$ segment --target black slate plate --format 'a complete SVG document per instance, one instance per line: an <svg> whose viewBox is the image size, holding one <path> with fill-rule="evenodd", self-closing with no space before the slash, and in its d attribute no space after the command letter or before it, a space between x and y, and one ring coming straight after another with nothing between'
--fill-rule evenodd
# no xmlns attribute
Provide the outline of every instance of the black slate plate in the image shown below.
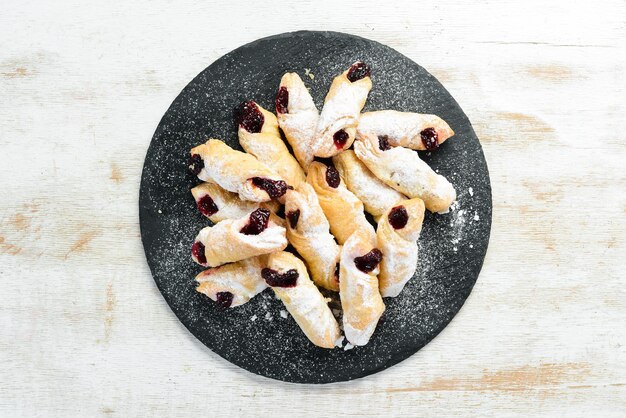
<svg viewBox="0 0 626 418"><path fill-rule="evenodd" d="M480 144L466 116L452 97L432 75L409 59L392 49L373 41L341 33L304 31L268 37L241 47L217 60L195 78L174 101L160 122L147 153L140 188L140 215L141 233L147 259L157 286L180 321L210 349L229 361L251 372L279 380L303 383L325 383L354 379L378 372L407 358L426 344L446 326L460 309L477 279L488 246L492 208L489 175ZM191 261L190 248L196 233L209 222L199 214L188 190L199 182L187 170L188 149L212 137L220 138L234 148L240 149L232 116L232 107L244 100L254 100L271 110L279 81L284 72L295 71L304 79L320 109L333 76L340 73L359 58L372 67L373 88L364 110L392 109L437 114L450 124L457 134L432 155L425 153L420 155L455 185L459 203L446 215L426 215L420 242L420 260L417 273L397 299L385 299L387 308L369 345L346 351L317 348L308 341L291 317L281 318L282 303L268 289L245 305L221 312L209 299L195 291L194 276L202 269ZM314 74L314 80L304 74L307 68Z"/></svg>

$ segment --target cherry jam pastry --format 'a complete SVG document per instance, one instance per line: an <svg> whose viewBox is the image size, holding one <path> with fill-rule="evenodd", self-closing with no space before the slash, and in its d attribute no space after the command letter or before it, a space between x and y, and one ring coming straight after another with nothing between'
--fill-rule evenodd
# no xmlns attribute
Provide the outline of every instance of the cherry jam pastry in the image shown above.
<svg viewBox="0 0 626 418"><path fill-rule="evenodd" d="M294 229L296 228L300 215L300 211L298 208L297 210L288 212L286 216L289 222L291 228Z"/></svg>
<svg viewBox="0 0 626 418"><path fill-rule="evenodd" d="M189 162L189 166L188 166L191 173L197 176L201 171L204 167L204 162L202 158L199 154L193 154L190 158Z"/></svg>
<svg viewBox="0 0 626 418"><path fill-rule="evenodd" d="M276 287L295 287L299 275L296 269L290 269L283 273L279 273L278 271L268 268L264 268L261 273L263 278L269 286Z"/></svg>
<svg viewBox="0 0 626 418"><path fill-rule="evenodd" d="M356 257L354 260L355 266L364 273L368 273L375 269L382 260L383 255L381 251L375 248L366 254L360 257Z"/></svg>
<svg viewBox="0 0 626 418"><path fill-rule="evenodd" d="M342 149L345 145L349 139L349 135L345 132L346 131L342 129L338 131L333 135L333 141L337 149Z"/></svg>
<svg viewBox="0 0 626 418"><path fill-rule="evenodd" d="M207 260L205 254L205 246L199 241L198 241L193 244L192 249L192 254L194 258L199 262L197 263L203 264L203 265L207 263Z"/></svg>
<svg viewBox="0 0 626 418"><path fill-rule="evenodd" d="M347 77L350 82L354 82L364 78L370 76L370 68L363 62L359 61L351 66L347 73Z"/></svg>
<svg viewBox="0 0 626 418"><path fill-rule="evenodd" d="M389 144L389 140L388 136L384 135L385 136L378 136L379 148L381 151L385 151L391 149L391 147Z"/></svg>
<svg viewBox="0 0 626 418"><path fill-rule="evenodd" d="M388 216L389 224L395 229L401 229L405 227L408 221L408 212L404 206L397 206L392 208Z"/></svg>
<svg viewBox="0 0 626 418"><path fill-rule="evenodd" d="M279 114L288 114L288 109L289 93L286 87L282 86L279 90L277 94L276 101L276 112Z"/></svg>
<svg viewBox="0 0 626 418"><path fill-rule="evenodd" d="M235 111L235 116L237 123L247 131L251 133L260 133L264 123L264 117L256 104L252 100L241 104Z"/></svg>
<svg viewBox="0 0 626 418"><path fill-rule="evenodd" d="M274 199L283 196L286 192L289 187L285 181L279 180L273 180L265 178L259 177L254 177L251 182L256 186L266 191L270 198Z"/></svg>
<svg viewBox="0 0 626 418"><path fill-rule="evenodd" d="M233 293L226 291L222 292L217 292L216 297L216 302L220 308L225 309L229 308L231 305L234 297Z"/></svg>
<svg viewBox="0 0 626 418"><path fill-rule="evenodd" d="M200 212L205 216L210 216L218 212L219 209L212 198L208 195L203 195L197 202L197 207Z"/></svg>
<svg viewBox="0 0 626 418"><path fill-rule="evenodd" d="M435 129L431 127L432 128L427 128L421 131L420 134L422 142L425 148L430 151L435 150L439 147L438 139L438 135Z"/></svg>
<svg viewBox="0 0 626 418"><path fill-rule="evenodd" d="M325 176L327 184L331 187L333 188L337 188L339 186L341 179L338 171L333 165L327 167Z"/></svg>
<svg viewBox="0 0 626 418"><path fill-rule="evenodd" d="M270 214L269 210L261 208L254 211L250 214L248 224L243 227L240 231L242 234L249 235L258 235L266 229L268 225Z"/></svg>

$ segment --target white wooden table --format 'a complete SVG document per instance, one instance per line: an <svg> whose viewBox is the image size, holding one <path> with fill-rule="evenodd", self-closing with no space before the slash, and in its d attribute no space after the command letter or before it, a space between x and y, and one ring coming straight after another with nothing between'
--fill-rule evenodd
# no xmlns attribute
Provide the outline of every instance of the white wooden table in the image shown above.
<svg viewBox="0 0 626 418"><path fill-rule="evenodd" d="M333 1L268 2L164 1L3 1L0 14L0 416L290 416L509 416L618 416L626 413L626 139L626 3L621 1L588 2L552 1L453 2L363 1L344 4ZM359 381L321 386L285 384L253 375L215 356L184 329L167 306L153 282L144 257L138 226L138 187L145 151L161 116L188 81L222 54L259 37L298 29L337 30L368 37L398 49L436 75L464 108L481 139L492 176L494 212L491 244L477 285L458 316L430 345L396 367Z"/></svg>

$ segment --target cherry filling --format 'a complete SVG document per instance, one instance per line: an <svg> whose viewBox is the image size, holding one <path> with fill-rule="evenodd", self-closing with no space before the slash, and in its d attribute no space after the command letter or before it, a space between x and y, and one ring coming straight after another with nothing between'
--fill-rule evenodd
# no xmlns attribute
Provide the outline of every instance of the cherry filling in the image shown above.
<svg viewBox="0 0 626 418"><path fill-rule="evenodd" d="M391 147L389 144L389 140L388 136L384 135L386 136L378 136L379 145L379 149L382 151L385 151L391 149Z"/></svg>
<svg viewBox="0 0 626 418"><path fill-rule="evenodd" d="M202 157L198 154L193 154L190 158L188 167L191 173L192 173L197 176L201 171L204 167L204 163Z"/></svg>
<svg viewBox="0 0 626 418"><path fill-rule="evenodd" d="M234 297L233 293L226 291L222 292L217 292L216 295L216 302L220 308L225 309L229 308L231 305Z"/></svg>
<svg viewBox="0 0 626 418"><path fill-rule="evenodd" d="M300 215L300 211L298 208L297 210L288 212L286 216L289 221L290 227L293 229L295 229L297 225Z"/></svg>
<svg viewBox="0 0 626 418"><path fill-rule="evenodd" d="M363 272L368 273L375 269L382 260L383 255L381 251L375 248L366 254L360 257L356 257L354 260L356 267Z"/></svg>
<svg viewBox="0 0 626 418"><path fill-rule="evenodd" d="M286 87L282 86L279 90L276 97L276 112L280 114L288 114L288 109L289 93Z"/></svg>
<svg viewBox="0 0 626 418"><path fill-rule="evenodd" d="M279 180L271 180L266 178L258 177L252 177L252 184L266 191L269 196L274 199L284 195L289 187L285 181Z"/></svg>
<svg viewBox="0 0 626 418"><path fill-rule="evenodd" d="M203 195L197 202L197 207L200 212L205 216L210 216L216 213L219 209L213 200L209 195Z"/></svg>
<svg viewBox="0 0 626 418"><path fill-rule="evenodd" d="M263 278L269 286L276 287L295 287L299 275L296 269L291 269L283 273L279 273L278 271L268 268L263 268L261 274Z"/></svg>
<svg viewBox="0 0 626 418"><path fill-rule="evenodd" d="M364 78L370 76L370 68L363 62L359 61L352 65L348 71L347 77L350 82L354 82Z"/></svg>
<svg viewBox="0 0 626 418"><path fill-rule="evenodd" d="M439 147L437 131L431 127L425 129L420 132L421 139L426 149L431 151L435 150Z"/></svg>
<svg viewBox="0 0 626 418"><path fill-rule="evenodd" d="M392 208L388 215L388 220L391 226L395 229L401 229L405 227L408 221L408 212L404 206L397 206Z"/></svg>
<svg viewBox="0 0 626 418"><path fill-rule="evenodd" d="M254 210L249 216L249 222L239 232L246 235L258 235L266 229L268 225L270 214L269 210L261 208Z"/></svg>
<svg viewBox="0 0 626 418"><path fill-rule="evenodd" d="M331 165L332 166L328 166L326 171L325 178L328 185L333 188L337 188L339 186L341 179L338 171L335 167Z"/></svg>
<svg viewBox="0 0 626 418"><path fill-rule="evenodd" d="M342 129L338 131L333 135L333 141L337 149L342 149L348 141L349 137L348 133L344 130Z"/></svg>
<svg viewBox="0 0 626 418"><path fill-rule="evenodd" d="M243 102L243 103L235 109L235 118L238 124L250 133L260 133L264 123L264 117L256 103L252 101Z"/></svg>
<svg viewBox="0 0 626 418"><path fill-rule="evenodd" d="M208 262L207 261L205 254L205 247L203 243L199 241L196 241L192 246L192 256L196 259L198 263L204 265Z"/></svg>

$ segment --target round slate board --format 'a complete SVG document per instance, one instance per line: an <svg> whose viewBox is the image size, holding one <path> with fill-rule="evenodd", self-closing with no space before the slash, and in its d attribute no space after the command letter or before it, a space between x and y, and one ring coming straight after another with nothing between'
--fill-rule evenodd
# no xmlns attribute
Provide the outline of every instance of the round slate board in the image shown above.
<svg viewBox="0 0 626 418"><path fill-rule="evenodd" d="M248 371L279 380L304 383L325 383L354 379L383 370L411 356L438 334L460 309L477 279L488 246L492 208L489 175L480 144L467 118L453 98L433 76L405 56L388 47L367 39L341 33L304 31L268 37L241 47L217 60L190 82L174 101L160 122L146 156L140 189L140 215L141 233L147 260L158 288L178 318L196 337L217 354ZM346 69L357 59L370 64L373 87L364 111L390 109L436 114L448 122L457 134L436 152L420 154L431 166L450 180L457 190L458 201L447 215L426 215L420 241L420 259L416 275L397 298L385 298L386 311L368 345L347 350L318 348L310 343L290 316L284 318L279 314L284 307L271 290L266 290L243 306L221 312L206 296L196 292L194 277L202 269L190 259L190 247L198 231L210 223L197 211L189 190L199 181L187 171L188 150L212 137L221 139L234 148L239 149L232 109L243 100L254 100L271 110L281 76L288 71L298 72L308 86L319 109L333 77Z"/></svg>

